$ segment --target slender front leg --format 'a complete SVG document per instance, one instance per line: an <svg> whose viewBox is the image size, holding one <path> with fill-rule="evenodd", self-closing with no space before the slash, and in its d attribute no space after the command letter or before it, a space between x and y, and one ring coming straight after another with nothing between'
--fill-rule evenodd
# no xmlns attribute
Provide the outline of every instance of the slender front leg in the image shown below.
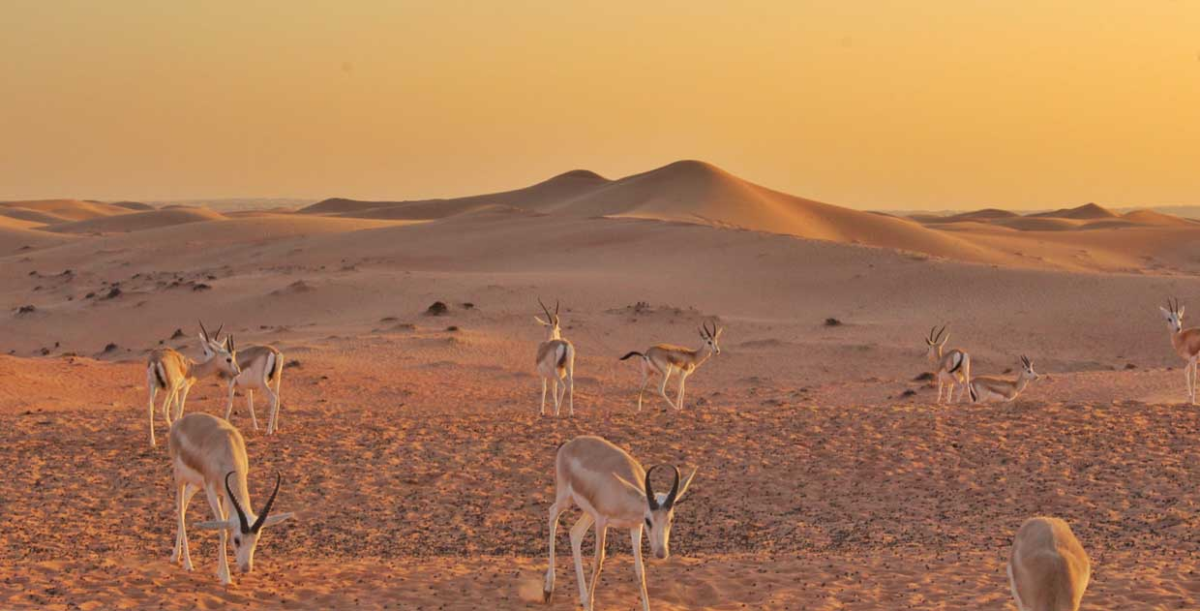
<svg viewBox="0 0 1200 611"><path fill-rule="evenodd" d="M185 405L188 394L192 385L189 383L185 383L179 396L175 414L175 420L179 419L184 414Z"/></svg>
<svg viewBox="0 0 1200 611"><path fill-rule="evenodd" d="M937 402L940 405L942 402L943 385L944 385L943 381L939 377L938 381Z"/></svg>
<svg viewBox="0 0 1200 611"><path fill-rule="evenodd" d="M247 399L248 407L252 420L252 425L254 430L257 431L259 427L258 426L254 407L253 390L249 389L247 391ZM266 392L271 393L269 387L265 387Z"/></svg>
<svg viewBox="0 0 1200 611"><path fill-rule="evenodd" d="M586 610L591 611L595 610L594 601L595 589L596 589L601 572L605 555L605 549L607 526L603 520L596 521L595 528L596 548L593 574L590 586Z"/></svg>
<svg viewBox="0 0 1200 611"><path fill-rule="evenodd" d="M154 416L154 400L157 393L157 385L151 380L149 388L149 396L148 403L150 436L151 446L156 447Z"/></svg>
<svg viewBox="0 0 1200 611"><path fill-rule="evenodd" d="M663 379L659 391L660 396L673 408L677 409L673 402L669 398L666 393L666 388L670 377L674 370L669 365L663 373Z"/></svg>
<svg viewBox="0 0 1200 611"><path fill-rule="evenodd" d="M223 528L219 530L219 554L217 574L220 581L223 585L227 585L231 582L227 559L227 553L226 542L228 528ZM205 491L214 515L214 519L227 522L227 517L223 508L222 499L214 488L210 485L205 485Z"/></svg>
<svg viewBox="0 0 1200 611"><path fill-rule="evenodd" d="M642 367L643 378L638 397L638 406L637 411L640 412L642 408L644 392L648 385L650 373L648 364L643 358Z"/></svg>
<svg viewBox="0 0 1200 611"><path fill-rule="evenodd" d="M224 418L228 421L231 417L234 404L236 381L236 379L230 379L228 384L227 401L227 405Z"/></svg>
<svg viewBox="0 0 1200 611"><path fill-rule="evenodd" d="M676 402L676 409L681 411L683 407L686 380L689 375L685 372L681 371L678 392Z"/></svg>
<svg viewBox="0 0 1200 611"><path fill-rule="evenodd" d="M542 392L541 407L539 412L540 416L545 414L545 408L546 398L548 386L548 381L543 375L542 380Z"/></svg>
<svg viewBox="0 0 1200 611"><path fill-rule="evenodd" d="M172 415L172 407L178 392L178 387L172 387L167 393L161 405L161 409L164 419L168 425L169 428L173 422Z"/></svg>
<svg viewBox="0 0 1200 611"><path fill-rule="evenodd" d="M561 498L549 508L549 565L544 581L543 602L548 602L553 594L555 578L556 546L557 527L561 513L565 507ZM565 502L569 504L569 499Z"/></svg>
<svg viewBox="0 0 1200 611"><path fill-rule="evenodd" d="M644 567L641 548L643 530L641 524L631 530L631 535L634 563L635 576L639 587L642 603L643 611L650 611L644 571Z"/></svg>
<svg viewBox="0 0 1200 611"><path fill-rule="evenodd" d="M585 513L570 530L570 537L580 596L580 604L587 607L588 594L588 590L582 563L582 544L583 538L594 521L590 514Z"/></svg>
<svg viewBox="0 0 1200 611"><path fill-rule="evenodd" d="M181 552L183 561L183 568L187 571L193 571L193 565L190 559L190 552L186 529L186 511L194 495L198 492L199 488L192 484L185 484L179 488L178 505L178 533L175 553L172 558L173 563L178 561Z"/></svg>

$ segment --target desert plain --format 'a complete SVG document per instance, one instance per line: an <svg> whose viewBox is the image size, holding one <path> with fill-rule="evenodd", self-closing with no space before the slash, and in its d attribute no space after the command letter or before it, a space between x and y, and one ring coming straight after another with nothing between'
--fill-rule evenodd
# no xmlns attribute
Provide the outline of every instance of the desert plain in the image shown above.
<svg viewBox="0 0 1200 611"><path fill-rule="evenodd" d="M1187 404L1182 360L1173 352L1160 308L1169 296L1200 309L1200 222L1146 210L1123 213L1083 202L1033 216L992 209L958 215L905 217L853 210L772 191L701 162L685 161L617 180L578 169L515 191L446 200L375 203L332 198L301 209L238 210L77 200L0 203L0 477L0 609L208 609L213 608L576 609L578 602L567 534L577 509L562 519L555 595L542 603L555 449L578 434L599 434L630 450L644 465L667 463L700 470L675 519L670 560L646 564L652 609L1014 610L1004 569L1013 534L1028 516L1066 518L1093 560L1084 609L1200 609L1200 408ZM239 345L272 344L285 354L279 433L254 430L240 395L232 419L247 437L252 497L261 504L277 471L284 479L277 506L301 516L265 532L253 571L224 588L216 580L216 535L191 530L193 573L171 563L175 494L165 444L149 448L145 361L150 350L169 345L197 358L199 321L233 334ZM1041 376L1014 403L936 404L923 340L934 325L948 325L950 344L971 352L973 374L1015 375L1020 354L1031 358ZM697 329L705 320L723 325L722 351L689 378L684 410L675 411L653 394L637 413L638 366L617 357L662 342L699 347ZM577 348L574 415L541 415L533 356L542 337L537 298L561 304L564 334ZM600 609L640 609L627 534L612 530L596 602ZM224 414L224 383L207 378L191 391L186 410ZM200 494L191 504L188 521L209 519ZM255 397L260 426L268 408Z"/></svg>

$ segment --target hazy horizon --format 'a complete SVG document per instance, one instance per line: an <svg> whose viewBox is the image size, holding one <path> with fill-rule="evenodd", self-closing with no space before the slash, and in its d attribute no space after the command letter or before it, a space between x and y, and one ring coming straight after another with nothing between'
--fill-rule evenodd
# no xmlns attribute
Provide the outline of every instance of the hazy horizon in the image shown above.
<svg viewBox="0 0 1200 611"><path fill-rule="evenodd" d="M1177 2L1057 2L1029 5L936 2L868 7L828 1L727 6L716 3L509 3L504 5L364 2L347 6L282 3L181 5L125 1L110 4L10 2L1 9L0 126L9 144L0 151L0 200L70 197L104 200L311 199L330 197L388 200L452 197L519 188L579 167L616 179L687 158L702 159L756 184L827 203L874 210L1044 209L1096 202L1112 207L1194 206L1200 187L1193 147L1200 139L1200 4Z"/></svg>

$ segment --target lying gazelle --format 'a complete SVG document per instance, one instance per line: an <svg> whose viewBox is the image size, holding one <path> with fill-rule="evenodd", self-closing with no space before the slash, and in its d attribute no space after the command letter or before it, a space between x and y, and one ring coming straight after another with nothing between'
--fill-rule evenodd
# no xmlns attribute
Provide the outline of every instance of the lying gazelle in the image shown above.
<svg viewBox="0 0 1200 611"><path fill-rule="evenodd" d="M156 349L149 355L147 366L147 381L149 392L148 404L151 446L156 446L154 419L154 399L159 390L167 391L161 409L168 426L182 415L190 388L198 379L217 374L236 376L240 373L232 340L218 349L210 349L210 338L202 323L200 339L204 349L205 356L203 361L197 362L170 348ZM172 414L171 406L175 408Z"/></svg>
<svg viewBox="0 0 1200 611"><path fill-rule="evenodd" d="M1059 518L1035 517L1026 521L1017 532L1007 569L1013 595L1019 611L1077 611L1090 579L1090 560L1067 523Z"/></svg>
<svg viewBox="0 0 1200 611"><path fill-rule="evenodd" d="M564 395L568 395L569 415L573 415L573 374L575 351L573 344L561 337L559 310L560 303L556 301L556 306L553 315L539 298L538 302L546 316L545 321L541 317L535 316L537 322L547 328L547 340L539 344L536 357L537 370L542 383L542 397L540 415L545 413L546 394L548 382L552 384L554 407L554 415L558 416ZM558 391L561 381L562 391Z"/></svg>
<svg viewBox="0 0 1200 611"><path fill-rule="evenodd" d="M711 331L706 321L700 330L700 337L706 342L698 349L694 350L679 346L664 344L655 345L644 352L632 351L619 359L623 361L635 356L641 357L643 378L638 397L638 411L642 409L643 396L652 373L662 374L662 381L658 393L669 405L677 410L681 410L683 406L686 380L695 370L712 356L720 354L719 339L724 329L714 323ZM665 392L670 376L676 371L680 374L679 385L676 402L672 402Z"/></svg>
<svg viewBox="0 0 1200 611"><path fill-rule="evenodd" d="M278 414L281 398L281 381L284 361L282 352L273 346L265 345L253 345L239 350L235 356L241 373L235 376L224 376L228 381L228 398L225 419L229 420L232 414L236 387L240 387L245 390L248 408L251 416L253 429L257 431L258 425L254 407L253 392L257 390L264 392L271 399L267 428L267 435L274 434L278 428ZM205 354L230 349L232 335L222 342L215 335L205 347Z"/></svg>
<svg viewBox="0 0 1200 611"><path fill-rule="evenodd" d="M258 516L253 514L247 482L248 460L243 437L235 427L227 421L205 413L193 413L178 419L170 429L169 448L176 486L177 536L171 562L182 561L185 570L192 571L185 521L187 507L193 495L202 488L205 492L215 519L194 524L194 528L220 531L219 556L217 574L222 584L230 584L226 547L227 533L232 535L236 562L242 573L250 572L253 565L253 556L263 528L291 518L293 513L269 515L282 481L278 474L274 489ZM236 516L225 508L226 501L233 506Z"/></svg>
<svg viewBox="0 0 1200 611"><path fill-rule="evenodd" d="M928 357L930 361L936 368L934 373L938 386L937 404L941 404L943 388L948 385L946 396L947 402L953 402L953 394L955 386L959 386L958 402L962 400L970 385L970 356L964 351L957 349L952 349L946 352L945 346L949 338L948 334L942 337L946 327L944 326L935 332L936 327L931 328L930 335L926 340L928 347Z"/></svg>
<svg viewBox="0 0 1200 611"><path fill-rule="evenodd" d="M658 560L669 558L669 541L675 505L682 500L696 472L695 468L681 486L679 469L673 466L674 478L670 492L665 494L653 492L650 477L660 464L646 472L639 462L622 449L602 438L594 436L579 436L561 446L556 455L556 499L549 511L549 567L545 577L543 599L548 602L554 590L557 528L560 514L575 504L585 513L569 531L581 602L586 611L594 610L594 598L605 555L606 530L610 527L630 529L635 573L640 591L643 610L650 611L641 548L643 529L647 530L651 551ZM582 540L593 523L596 540L595 557L590 588L585 578L582 561Z"/></svg>
<svg viewBox="0 0 1200 611"><path fill-rule="evenodd" d="M1022 354L1021 358L1022 368L1015 380L1009 380L993 376L979 376L972 378L969 384L970 395L972 402L1000 401L1011 402L1023 391L1030 382L1037 380L1040 376L1034 370L1031 360Z"/></svg>
<svg viewBox="0 0 1200 611"><path fill-rule="evenodd" d="M1183 329L1182 322L1186 306L1180 306L1177 297L1173 304L1168 298L1168 308L1160 308L1166 318L1171 335L1170 337L1172 345L1177 354L1187 362L1184 369L1188 398L1192 405L1197 404L1197 364L1200 357L1200 328Z"/></svg>

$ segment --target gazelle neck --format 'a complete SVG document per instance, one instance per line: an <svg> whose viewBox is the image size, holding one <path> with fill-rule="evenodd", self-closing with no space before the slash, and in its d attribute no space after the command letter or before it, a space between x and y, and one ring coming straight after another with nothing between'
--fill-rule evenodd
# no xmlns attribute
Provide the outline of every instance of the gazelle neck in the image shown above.
<svg viewBox="0 0 1200 611"><path fill-rule="evenodd" d="M1018 393L1022 392L1033 379L1026 371L1022 370L1019 374L1015 382L1015 392Z"/></svg>
<svg viewBox="0 0 1200 611"><path fill-rule="evenodd" d="M205 360L199 362L186 358L187 368L186 376L190 378L199 379L207 377L215 373L219 363L217 354Z"/></svg>
<svg viewBox="0 0 1200 611"><path fill-rule="evenodd" d="M714 353L711 345L706 341L700 348L695 351L695 365L698 366L710 358Z"/></svg>

